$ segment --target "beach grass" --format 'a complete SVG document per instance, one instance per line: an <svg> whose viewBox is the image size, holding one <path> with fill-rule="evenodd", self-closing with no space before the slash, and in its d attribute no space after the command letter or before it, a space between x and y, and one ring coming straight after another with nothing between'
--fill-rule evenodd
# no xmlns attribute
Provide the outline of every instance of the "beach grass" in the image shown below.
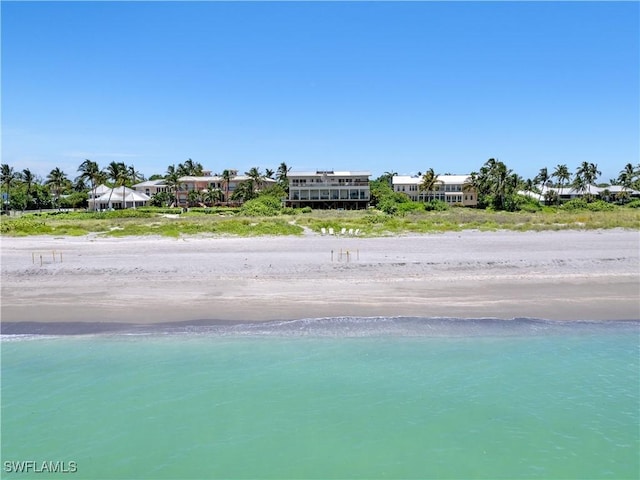
<svg viewBox="0 0 640 480"><path fill-rule="evenodd" d="M170 237L207 234L212 235L250 236L271 235L302 235L305 229L320 234L323 228L327 231L331 228L338 234L343 229L357 231L363 236L383 236L409 234L424 234L466 230L494 231L505 230L518 231L585 230L621 228L640 230L640 209L616 207L609 211L569 210L547 208L539 212L501 212L464 208L453 208L446 211L413 212L402 215L388 215L375 210L357 211L314 210L311 214L301 212L259 217L242 215L236 212L220 212L216 214L194 211L183 214L168 214L150 209L107 212L56 212L48 214L27 214L20 217L3 217L0 224L0 234L10 236L49 235L75 236L93 233L108 236L125 236L156 235Z"/></svg>

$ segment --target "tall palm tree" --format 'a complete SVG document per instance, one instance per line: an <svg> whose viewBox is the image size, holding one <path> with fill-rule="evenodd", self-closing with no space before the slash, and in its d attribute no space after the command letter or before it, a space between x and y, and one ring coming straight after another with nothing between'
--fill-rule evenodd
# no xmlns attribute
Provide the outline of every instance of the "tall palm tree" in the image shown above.
<svg viewBox="0 0 640 480"><path fill-rule="evenodd" d="M97 203L95 201L97 188L101 180L104 181L105 174L100 169L97 162L92 161L86 158L77 169L80 174L78 178L89 181L91 186L92 194L94 201L94 212L97 207Z"/></svg>
<svg viewBox="0 0 640 480"><path fill-rule="evenodd" d="M173 193L174 199L174 205L178 207L178 188L180 183L179 180L181 176L175 166L176 165L170 165L167 169L165 177L165 183Z"/></svg>
<svg viewBox="0 0 640 480"><path fill-rule="evenodd" d="M202 176L203 172L203 167L199 162L195 162L190 158L183 163L179 164L177 169L180 176Z"/></svg>
<svg viewBox="0 0 640 480"><path fill-rule="evenodd" d="M422 176L420 185L419 186L420 190L425 191L431 194L431 200L433 200L435 190L438 185L442 184L442 180L438 180L438 175L434 172L433 168L429 168Z"/></svg>
<svg viewBox="0 0 640 480"><path fill-rule="evenodd" d="M227 169L225 169L222 173L221 177L222 177L225 188L225 199L228 206L229 203L229 192L230 182L231 180L234 176L232 171Z"/></svg>
<svg viewBox="0 0 640 480"><path fill-rule="evenodd" d="M276 172L276 181L288 194L289 190L289 186L288 173L290 172L291 168L287 166L285 162L282 162L279 166Z"/></svg>
<svg viewBox="0 0 640 480"><path fill-rule="evenodd" d="M31 199L31 191L33 184L35 181L35 177L29 168L25 168L22 172L20 176L23 183L25 185L26 193L24 209L26 209Z"/></svg>
<svg viewBox="0 0 640 480"><path fill-rule="evenodd" d="M628 163L620 172L616 180L624 189L631 189L633 184L634 180L638 174L631 163Z"/></svg>
<svg viewBox="0 0 640 480"><path fill-rule="evenodd" d="M249 184L248 193L250 198L254 198L256 193L261 187L264 177L260 171L258 167L253 167L247 172L244 174L249 177L248 184Z"/></svg>
<svg viewBox="0 0 640 480"><path fill-rule="evenodd" d="M108 208L111 209L112 208L111 201L112 194L114 189L120 186L123 186L123 201L122 208L124 208L124 186L126 182L127 176L127 168L124 162L118 162L112 161L108 166L106 170L107 176L109 180L113 182L108 201Z"/></svg>
<svg viewBox="0 0 640 480"><path fill-rule="evenodd" d="M58 167L57 167L48 174L45 184L49 186L52 190L54 194L55 201L59 206L59 201L63 188L69 184L69 180L64 172Z"/></svg>
<svg viewBox="0 0 640 480"><path fill-rule="evenodd" d="M541 168L539 172L534 179L535 182L543 187L547 185L551 177L550 176L546 167L542 168Z"/></svg>
<svg viewBox="0 0 640 480"><path fill-rule="evenodd" d="M552 175L552 177L556 178L558 181L560 192L562 192L564 188L570 181L571 175L566 164L560 164L556 166L556 167ZM557 196L557 200L558 206L560 201L560 193Z"/></svg>
<svg viewBox="0 0 640 480"><path fill-rule="evenodd" d="M577 169L575 175L572 185L578 192L584 193L590 190L590 186L594 184L597 178L601 174L596 164L583 161Z"/></svg>
<svg viewBox="0 0 640 480"><path fill-rule="evenodd" d="M13 169L7 164L2 164L0 167L0 181L3 187L5 188L6 196L5 208L8 208L10 197L10 190L12 185L16 179L16 174Z"/></svg>

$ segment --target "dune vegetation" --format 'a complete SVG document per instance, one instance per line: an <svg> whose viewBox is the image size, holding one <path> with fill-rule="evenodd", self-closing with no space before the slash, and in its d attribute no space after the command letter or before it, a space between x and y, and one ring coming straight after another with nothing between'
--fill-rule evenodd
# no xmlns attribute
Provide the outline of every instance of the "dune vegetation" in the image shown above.
<svg viewBox="0 0 640 480"><path fill-rule="evenodd" d="M32 213L16 217L3 216L0 225L1 235L20 236L38 235L75 236L91 234L109 236L155 235L173 237L184 235L225 235L240 236L321 234L324 228L326 233L331 228L338 235L343 229L357 231L360 236L379 236L434 233L467 230L494 231L501 230L526 231L621 228L640 230L640 210L634 201L626 206L604 205L573 205L569 203L559 207L546 207L534 212L511 212L466 208L461 207L427 211L413 211L391 214L374 209L354 211L295 209L274 207L272 202L266 202L266 206L250 205L235 209L225 208L191 209L184 213L178 209L147 208L106 212L64 212Z"/></svg>

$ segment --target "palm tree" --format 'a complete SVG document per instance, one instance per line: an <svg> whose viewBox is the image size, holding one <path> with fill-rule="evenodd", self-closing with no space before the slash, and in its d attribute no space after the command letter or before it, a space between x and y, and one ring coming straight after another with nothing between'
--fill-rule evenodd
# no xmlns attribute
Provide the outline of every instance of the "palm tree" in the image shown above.
<svg viewBox="0 0 640 480"><path fill-rule="evenodd" d="M203 167L199 162L195 162L190 158L183 163L179 164L177 170L180 176L203 176Z"/></svg>
<svg viewBox="0 0 640 480"><path fill-rule="evenodd" d="M225 189L225 199L228 206L229 203L229 188L231 179L234 177L233 173L231 170L225 169L222 173L221 177L222 177L224 183Z"/></svg>
<svg viewBox="0 0 640 480"><path fill-rule="evenodd" d="M276 173L276 181L285 191L288 195L289 189L289 185L288 174L291 168L287 166L285 162L282 162L279 166Z"/></svg>
<svg viewBox="0 0 640 480"><path fill-rule="evenodd" d="M207 190L204 196L204 201L208 203L212 206L216 203L222 201L224 195L221 189L217 188L211 188Z"/></svg>
<svg viewBox="0 0 640 480"><path fill-rule="evenodd" d="M422 176L421 182L419 186L420 190L425 191L431 194L431 201L434 197L434 193L437 185L442 184L442 180L438 180L438 175L434 172L433 168L429 168Z"/></svg>
<svg viewBox="0 0 640 480"><path fill-rule="evenodd" d="M267 168L265 170L265 175L263 175L267 178L272 179L274 175L274 170Z"/></svg>
<svg viewBox="0 0 640 480"><path fill-rule="evenodd" d="M562 192L565 186L569 183L571 175L566 164L560 164L556 166L552 176L558 180L559 187L561 192ZM560 199L560 194L558 194L557 198L558 206Z"/></svg>
<svg viewBox="0 0 640 480"><path fill-rule="evenodd" d="M179 180L181 176L175 166L176 165L170 165L167 169L165 177L165 182L169 188L174 194L174 202L175 206L178 206L178 194Z"/></svg>
<svg viewBox="0 0 640 480"><path fill-rule="evenodd" d="M542 187L547 186L548 183L551 177L550 176L546 167L542 168L541 168L539 172L534 179L534 183L535 182L539 185L544 186Z"/></svg>
<svg viewBox="0 0 640 480"><path fill-rule="evenodd" d="M53 190L54 194L55 201L59 204L59 199L62 191L64 187L68 185L70 181L67 176L60 168L57 167L48 174L45 184L49 186Z"/></svg>
<svg viewBox="0 0 640 480"><path fill-rule="evenodd" d="M24 184L26 189L26 193L25 202L23 210L26 209L31 199L31 190L32 186L35 181L35 177L28 168L23 170L20 176Z"/></svg>
<svg viewBox="0 0 640 480"><path fill-rule="evenodd" d="M112 208L111 201L113 190L119 186L123 186L123 199L122 208L124 208L124 186L126 182L127 176L127 169L126 165L122 162L118 162L112 161L108 166L106 170L107 178L113 182L108 201L108 208L111 209Z"/></svg>
<svg viewBox="0 0 640 480"><path fill-rule="evenodd" d="M187 199L189 207L190 206L195 206L200 203L201 199L201 194L199 191L195 190L190 190L188 193Z"/></svg>
<svg viewBox="0 0 640 480"><path fill-rule="evenodd" d="M578 192L584 193L590 190L590 186L594 184L597 178L601 173L598 169L596 164L583 161L577 169L575 175L572 185ZM586 198L589 199L590 195Z"/></svg>
<svg viewBox="0 0 640 480"><path fill-rule="evenodd" d="M258 167L253 167L247 172L244 174L250 178L247 182L249 186L247 193L248 193L250 198L246 199L254 198L256 193L261 187L264 177L260 171Z"/></svg>
<svg viewBox="0 0 640 480"><path fill-rule="evenodd" d="M0 181L5 189L6 193L5 208L8 208L10 196L10 189L12 184L16 178L16 174L13 169L7 164L2 164L0 167Z"/></svg>
<svg viewBox="0 0 640 480"><path fill-rule="evenodd" d="M78 168L78 172L80 172L80 176L77 178L87 180L90 182L93 197L94 201L94 212L97 207L97 203L95 202L96 194L96 190L101 180L104 181L105 173L101 171L97 163L88 159L85 159Z"/></svg>

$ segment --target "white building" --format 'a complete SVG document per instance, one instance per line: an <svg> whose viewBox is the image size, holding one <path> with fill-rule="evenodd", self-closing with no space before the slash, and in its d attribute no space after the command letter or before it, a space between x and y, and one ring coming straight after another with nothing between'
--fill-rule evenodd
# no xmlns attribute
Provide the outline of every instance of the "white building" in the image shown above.
<svg viewBox="0 0 640 480"><path fill-rule="evenodd" d="M164 179L160 179L158 180L152 180L146 181L133 185L132 187L136 192L141 192L150 197L151 197L157 193L166 192L170 192L170 187L167 186Z"/></svg>
<svg viewBox="0 0 640 480"><path fill-rule="evenodd" d="M439 200L447 203L451 205L456 204L466 206L477 206L477 192L473 188L469 186L470 179L469 175L438 175L436 178L436 183L432 192L428 192L419 188L423 180L422 176L407 176L397 175L392 177L392 184L394 192L405 193L412 201L422 201Z"/></svg>
<svg viewBox="0 0 640 480"><path fill-rule="evenodd" d="M289 196L287 200L287 206L299 208L307 206L318 209L364 209L368 207L370 199L370 188L369 183L370 171L339 171L327 170L323 171L291 172L287 175L289 182Z"/></svg>
<svg viewBox="0 0 640 480"><path fill-rule="evenodd" d="M143 193L135 191L127 187L117 187L112 189L102 185L98 187L98 193L96 198L92 198L92 193L88 201L88 207L90 211L143 207L149 205L150 197Z"/></svg>
<svg viewBox="0 0 640 480"><path fill-rule="evenodd" d="M603 198L606 202L613 200L622 195L632 198L640 198L640 191L631 189L618 185L612 185L605 187L600 187L593 185L588 185L584 192L569 186L564 187L544 186L538 187L539 192L528 192L520 191L519 194L525 195L543 202L549 197L553 198L557 196L561 202L582 198L587 195Z"/></svg>

